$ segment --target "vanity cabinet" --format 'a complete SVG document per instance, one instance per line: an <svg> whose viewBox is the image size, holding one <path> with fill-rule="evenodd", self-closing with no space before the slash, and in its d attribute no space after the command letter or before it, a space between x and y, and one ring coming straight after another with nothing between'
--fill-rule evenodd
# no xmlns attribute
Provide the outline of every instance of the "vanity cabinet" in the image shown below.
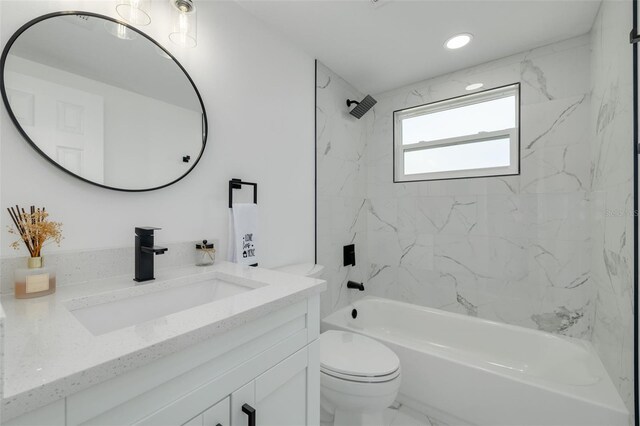
<svg viewBox="0 0 640 426"><path fill-rule="evenodd" d="M183 424L183 426L221 426L230 425L230 397L227 397L202 413L198 415L189 421Z"/></svg>
<svg viewBox="0 0 640 426"><path fill-rule="evenodd" d="M231 426L252 426L252 415L256 425L275 426L298 426L307 424L308 412L310 408L307 403L307 392L310 388L309 377L315 380L313 368L320 367L315 361L310 363L309 358L310 353L316 353L318 342L314 342L304 351L299 351L236 391L231 396ZM246 412L243 408L245 404L249 404L248 411L253 409L253 413ZM315 419L315 414L311 417Z"/></svg>
<svg viewBox="0 0 640 426"><path fill-rule="evenodd" d="M294 426L319 425L320 384L319 359L319 296L316 294L302 301L281 308L264 316L257 315L255 320L150 362L145 365L73 394L48 406L9 421L6 425L34 425L33 419L46 418L46 425L139 425L156 426L165 425L180 426ZM63 408L54 419L46 412L61 404Z"/></svg>
<svg viewBox="0 0 640 426"><path fill-rule="evenodd" d="M308 354L307 350L301 350L237 390L202 413L183 424L183 426L252 426L250 425L297 426L307 424L307 397L309 369ZM160 416L152 416L153 420L161 421ZM317 345L317 341L310 345Z"/></svg>

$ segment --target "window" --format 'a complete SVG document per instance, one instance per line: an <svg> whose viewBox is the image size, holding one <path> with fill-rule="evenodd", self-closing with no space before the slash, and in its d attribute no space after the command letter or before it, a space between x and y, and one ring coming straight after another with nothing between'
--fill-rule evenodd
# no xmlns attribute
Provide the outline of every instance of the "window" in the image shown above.
<svg viewBox="0 0 640 426"><path fill-rule="evenodd" d="M511 85L394 112L394 182L400 182L519 174L519 84Z"/></svg>

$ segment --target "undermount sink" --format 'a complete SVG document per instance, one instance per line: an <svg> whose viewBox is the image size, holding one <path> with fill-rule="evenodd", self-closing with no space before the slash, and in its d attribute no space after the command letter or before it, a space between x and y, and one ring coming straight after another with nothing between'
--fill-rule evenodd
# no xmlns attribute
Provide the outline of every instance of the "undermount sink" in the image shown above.
<svg viewBox="0 0 640 426"><path fill-rule="evenodd" d="M254 289L254 287L245 286L216 278L210 278L196 282L160 289L153 289L154 284L137 285L136 289L148 290L150 291L139 295L124 297L120 299L78 308L69 308L72 313L92 334L97 336L113 331L179 312L218 300L234 296Z"/></svg>

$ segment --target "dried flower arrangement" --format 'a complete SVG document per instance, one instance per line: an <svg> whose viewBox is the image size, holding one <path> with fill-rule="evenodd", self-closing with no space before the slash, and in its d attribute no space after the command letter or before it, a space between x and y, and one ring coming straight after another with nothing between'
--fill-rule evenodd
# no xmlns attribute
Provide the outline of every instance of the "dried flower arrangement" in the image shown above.
<svg viewBox="0 0 640 426"><path fill-rule="evenodd" d="M15 229L9 226L9 234L17 235L21 238L13 242L10 246L16 250L19 250L21 241L24 243L32 257L40 257L42 248L47 241L55 242L58 246L63 238L61 230L62 224L48 220L49 215L44 207L36 209L35 206L31 206L29 213L17 205L7 209L15 225Z"/></svg>

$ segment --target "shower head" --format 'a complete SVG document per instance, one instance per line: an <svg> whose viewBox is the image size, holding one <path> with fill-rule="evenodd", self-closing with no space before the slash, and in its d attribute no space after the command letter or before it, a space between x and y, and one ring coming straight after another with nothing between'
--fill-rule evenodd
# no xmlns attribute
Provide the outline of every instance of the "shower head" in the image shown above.
<svg viewBox="0 0 640 426"><path fill-rule="evenodd" d="M374 106L378 102L374 98L368 95L361 101L347 100L347 106L349 107L353 104L358 105L354 109L350 111L350 114L359 119Z"/></svg>

